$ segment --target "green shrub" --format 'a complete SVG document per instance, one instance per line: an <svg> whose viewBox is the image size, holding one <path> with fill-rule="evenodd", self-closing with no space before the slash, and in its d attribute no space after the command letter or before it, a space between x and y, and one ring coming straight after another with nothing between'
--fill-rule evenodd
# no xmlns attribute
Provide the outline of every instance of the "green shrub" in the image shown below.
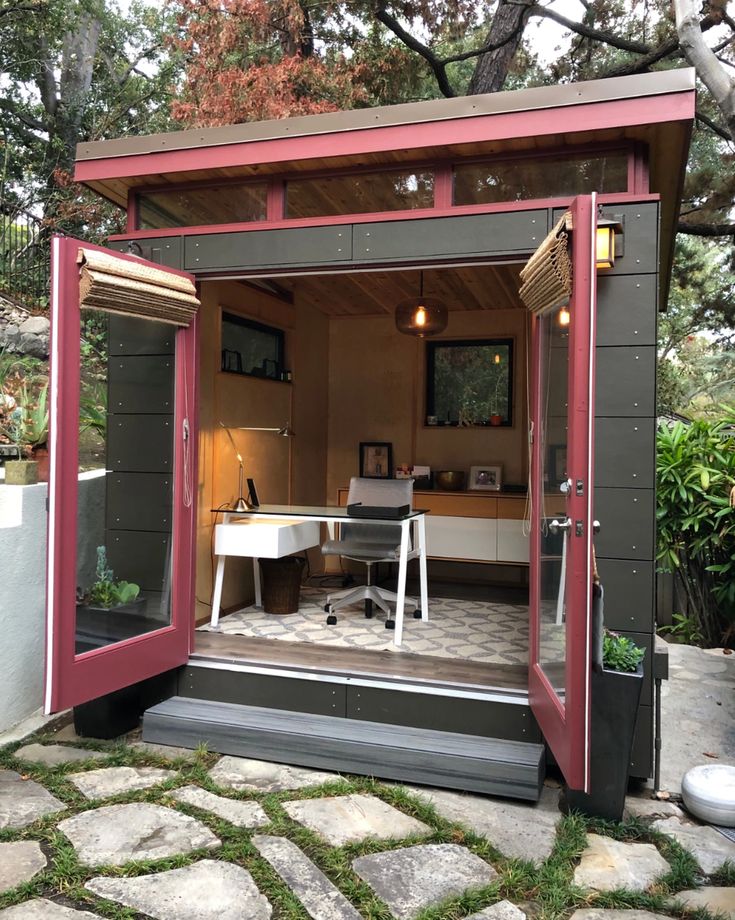
<svg viewBox="0 0 735 920"><path fill-rule="evenodd" d="M645 649L637 646L629 639L607 629L603 638L603 665L605 669L622 672L636 672L639 663L644 659Z"/></svg>
<svg viewBox="0 0 735 920"><path fill-rule="evenodd" d="M735 625L735 513L730 503L730 494L735 482L735 440L732 436L735 423L735 410L727 407L723 418L716 422L697 420L688 425L678 422L671 426L660 424L657 436L657 513L658 535L657 555L662 571L673 572L677 608L685 611L690 624L690 636L700 633L704 645L727 644L732 638Z"/></svg>

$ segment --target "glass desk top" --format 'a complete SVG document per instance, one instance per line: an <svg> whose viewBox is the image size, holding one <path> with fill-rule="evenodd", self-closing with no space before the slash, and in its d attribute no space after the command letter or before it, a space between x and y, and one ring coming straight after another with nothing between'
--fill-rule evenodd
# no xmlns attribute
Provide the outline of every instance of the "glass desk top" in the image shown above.
<svg viewBox="0 0 735 920"><path fill-rule="evenodd" d="M303 519L323 519L328 518L356 522L368 520L377 520L394 522L416 518L426 513L425 509L414 509L407 514L400 517L370 516L371 517L350 515L345 506L313 506L291 505L261 505L257 508L241 512L234 511L227 508L217 508L211 509L212 513L221 513L239 517L286 517L291 516Z"/></svg>

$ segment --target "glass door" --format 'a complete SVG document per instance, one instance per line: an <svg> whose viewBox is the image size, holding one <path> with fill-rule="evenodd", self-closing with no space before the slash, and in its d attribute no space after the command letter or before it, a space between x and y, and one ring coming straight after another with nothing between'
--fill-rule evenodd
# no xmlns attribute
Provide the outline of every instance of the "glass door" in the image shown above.
<svg viewBox="0 0 735 920"><path fill-rule="evenodd" d="M570 304L532 318L532 502L530 592L531 622L529 672L529 700L543 733L570 788L589 791L590 648L592 599L592 527L595 315L596 293L595 243L596 229L596 195L576 197L571 206L573 283Z"/></svg>
<svg viewBox="0 0 735 920"><path fill-rule="evenodd" d="M73 239L55 237L52 242L52 331L50 385L50 453L47 598L46 712L54 712L92 699L183 664L188 658L193 621L194 485L196 478L195 401L196 320L188 329L151 319L102 311L80 310L80 251L102 249ZM118 260L140 260L103 250Z"/></svg>

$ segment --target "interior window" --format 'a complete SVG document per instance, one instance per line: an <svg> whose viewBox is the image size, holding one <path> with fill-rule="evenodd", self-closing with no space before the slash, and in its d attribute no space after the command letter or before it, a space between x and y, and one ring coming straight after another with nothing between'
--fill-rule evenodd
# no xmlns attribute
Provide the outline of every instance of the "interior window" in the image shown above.
<svg viewBox="0 0 735 920"><path fill-rule="evenodd" d="M221 345L221 370L228 372L263 377L276 380L285 379L284 362L284 332L280 329L243 318L234 314L223 312L222 316Z"/></svg>
<svg viewBox="0 0 735 920"><path fill-rule="evenodd" d="M459 340L427 343L426 360L426 385L427 424L457 426L486 425L512 426L513 341L509 339Z"/></svg>
<svg viewBox="0 0 735 920"><path fill-rule="evenodd" d="M411 169L339 176L291 180L286 185L286 218L295 218L416 209L414 208L432 208L434 201L434 172L429 170L419 171Z"/></svg>

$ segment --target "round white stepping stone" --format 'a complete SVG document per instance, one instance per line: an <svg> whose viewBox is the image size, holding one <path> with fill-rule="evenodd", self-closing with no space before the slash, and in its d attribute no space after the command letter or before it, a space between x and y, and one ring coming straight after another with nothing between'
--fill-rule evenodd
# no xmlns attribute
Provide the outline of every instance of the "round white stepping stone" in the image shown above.
<svg viewBox="0 0 735 920"><path fill-rule="evenodd" d="M523 859L539 865L550 855L556 839L556 826L560 819L558 788L544 787L538 804L511 802L468 794L416 787L403 787L421 800L433 806L439 815L449 821L461 824L480 836L484 836L506 857Z"/></svg>
<svg viewBox="0 0 735 920"><path fill-rule="evenodd" d="M109 757L109 753L96 750L89 750L56 744L45 745L34 743L19 748L14 755L19 760L30 763L40 763L50 767L72 762Z"/></svg>
<svg viewBox="0 0 735 920"><path fill-rule="evenodd" d="M696 817L712 824L728 827L735 826L735 766L724 764L707 764L694 767L685 774L682 781L682 795L685 807Z"/></svg>
<svg viewBox="0 0 735 920"><path fill-rule="evenodd" d="M0 920L104 920L101 916L95 913L73 909L45 899L34 899L0 911Z"/></svg>
<svg viewBox="0 0 735 920"><path fill-rule="evenodd" d="M0 770L0 829L9 828L22 828L45 816L66 810L66 805L33 780L23 780L18 772L7 770Z"/></svg>
<svg viewBox="0 0 735 920"><path fill-rule="evenodd" d="M30 880L47 865L47 861L37 841L21 841L17 842L0 843L0 894L22 883Z"/></svg>
<svg viewBox="0 0 735 920"><path fill-rule="evenodd" d="M184 868L131 878L115 878L101 877L92 879L84 886L99 896L127 906L158 920L269 920L272 913L271 905L257 888L250 874L240 866L209 860L203 860Z"/></svg>
<svg viewBox="0 0 735 920"><path fill-rule="evenodd" d="M684 891L677 893L672 900L681 902L690 910L705 908L714 914L721 914L735 920L735 887L707 887Z"/></svg>
<svg viewBox="0 0 735 920"><path fill-rule="evenodd" d="M674 838L686 849L692 854L703 871L709 875L713 873L722 866L725 861L729 860L735 862L735 843L729 840L713 828L683 821L674 817L668 819L655 821L651 827Z"/></svg>
<svg viewBox="0 0 735 920"><path fill-rule="evenodd" d="M80 813L59 823L58 827L71 842L81 862L89 866L112 865L119 866L133 860L160 859L180 854L185 854L200 848L216 848L220 843L219 839L200 821L169 808L147 803L136 803L106 806Z"/></svg>
<svg viewBox="0 0 735 920"><path fill-rule="evenodd" d="M304 788L338 780L339 775L305 768L225 755L209 772L209 776L217 785L238 790L248 790L272 792Z"/></svg>
<svg viewBox="0 0 735 920"><path fill-rule="evenodd" d="M368 884L400 920L411 920L424 909L468 891L489 885L497 876L497 872L480 858L465 848L455 844L428 844L414 846L357 858L351 863L356 874Z"/></svg>
<svg viewBox="0 0 735 920"><path fill-rule="evenodd" d="M635 891L644 891L650 887L656 879L664 875L670 870L670 866L653 845L649 844L623 842L591 833L587 839L587 847L582 854L580 865L575 869L574 884L580 887L600 891L610 891L623 888Z"/></svg>
<svg viewBox="0 0 735 920"><path fill-rule="evenodd" d="M376 797L358 794L343 796L283 802L283 806L290 817L309 828L334 846L341 846L368 838L385 839L398 839L414 835L425 835L431 833L431 829L423 823L406 815Z"/></svg>
<svg viewBox="0 0 735 920"><path fill-rule="evenodd" d="M149 788L176 776L175 771L152 767L134 767L122 766L97 769L80 773L70 774L67 778L87 799L101 799Z"/></svg>
<svg viewBox="0 0 735 920"><path fill-rule="evenodd" d="M171 797L178 801L214 814L238 827L251 828L256 828L264 826L270 823L270 819L261 806L255 802L241 801L219 796L193 785L189 785L174 790L170 793Z"/></svg>
<svg viewBox="0 0 735 920"><path fill-rule="evenodd" d="M466 920L526 920L527 915L511 902L507 900L503 900L480 911L466 918Z"/></svg>

